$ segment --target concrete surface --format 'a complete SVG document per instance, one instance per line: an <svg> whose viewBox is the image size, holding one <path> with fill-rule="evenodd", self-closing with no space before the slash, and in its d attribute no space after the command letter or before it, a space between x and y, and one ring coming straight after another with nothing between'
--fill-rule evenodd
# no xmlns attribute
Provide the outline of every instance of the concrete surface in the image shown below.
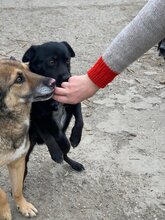
<svg viewBox="0 0 165 220"><path fill-rule="evenodd" d="M155 46L141 58L133 64L120 76L104 90L100 90L96 96L87 101L83 102L83 112L85 124L82 141L78 148L71 150L70 156L78 161L83 163L86 169L83 173L76 173L66 164L58 165L51 160L46 146L36 146L29 164L29 173L26 181L25 196L36 205L40 214L34 219L39 220L155 220L165 220L165 99L165 77L164 73L165 63L163 59L159 57ZM33 0L0 0L0 57L16 56L19 60L27 48L32 44L38 44L48 41L66 41L70 43L76 52L76 58L72 60L72 74L84 74L103 52L114 37L136 14L146 1L142 0L88 0L49 0L45 1ZM13 214L13 220L25 219L16 210L10 194L10 185L8 179L8 174L5 169L0 169L1 185L8 193Z"/></svg>

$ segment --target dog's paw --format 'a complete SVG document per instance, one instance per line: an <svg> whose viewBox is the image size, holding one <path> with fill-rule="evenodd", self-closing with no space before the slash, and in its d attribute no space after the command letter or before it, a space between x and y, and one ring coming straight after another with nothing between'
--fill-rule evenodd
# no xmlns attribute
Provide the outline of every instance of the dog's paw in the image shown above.
<svg viewBox="0 0 165 220"><path fill-rule="evenodd" d="M3 220L12 220L12 218L10 208L5 209L7 210L2 210L4 211L0 213L0 219Z"/></svg>
<svg viewBox="0 0 165 220"><path fill-rule="evenodd" d="M56 152L55 154L51 155L52 160L53 160L58 163L62 163L63 161L63 153L61 152Z"/></svg>
<svg viewBox="0 0 165 220"><path fill-rule="evenodd" d="M73 148L77 147L81 140L82 132L82 126L74 126L72 129L70 138L70 142Z"/></svg>
<svg viewBox="0 0 165 220"><path fill-rule="evenodd" d="M30 203L25 200L22 201L18 204L17 202L17 208L18 210L23 216L28 217L34 217L38 214L38 210Z"/></svg>
<svg viewBox="0 0 165 220"><path fill-rule="evenodd" d="M5 214L1 216L0 214L0 219L3 220L12 220L12 218L11 213L3 213Z"/></svg>
<svg viewBox="0 0 165 220"><path fill-rule="evenodd" d="M73 148L77 147L80 142L81 138L80 138L77 136L72 134L70 138L70 142Z"/></svg>
<svg viewBox="0 0 165 220"><path fill-rule="evenodd" d="M86 169L85 168L81 163L76 162L73 162L75 163L70 166L75 170L79 172L81 172Z"/></svg>

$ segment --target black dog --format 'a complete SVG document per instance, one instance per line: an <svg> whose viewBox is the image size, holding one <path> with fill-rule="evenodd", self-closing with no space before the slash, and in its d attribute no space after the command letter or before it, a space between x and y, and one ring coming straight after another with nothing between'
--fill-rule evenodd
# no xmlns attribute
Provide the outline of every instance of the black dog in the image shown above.
<svg viewBox="0 0 165 220"><path fill-rule="evenodd" d="M165 38L161 40L158 44L159 57L160 56L162 56L165 60Z"/></svg>
<svg viewBox="0 0 165 220"><path fill-rule="evenodd" d="M36 144L41 144L45 143L47 145L52 159L58 163L61 163L64 159L71 167L77 171L80 171L84 170L83 165L75 161L70 159L67 155L70 149L70 143L74 147L78 145L81 139L82 132L83 126L83 120L81 110L81 104L71 105L67 104L63 105L52 99L47 101L33 103L32 107L31 116L31 123L29 132L30 142L31 143L29 151L26 157L26 165L25 178L27 173L27 163L29 159L30 154ZM67 81L71 75L70 70L70 63L71 57L75 57L75 53L71 47L67 42L49 42L39 45L31 46L25 53L22 59L23 62L29 62L29 67L31 71L41 75L54 78L56 81L56 85L60 86L62 82ZM73 115L75 118L75 123L72 129L70 138L70 142L68 140L66 136L65 132Z"/></svg>

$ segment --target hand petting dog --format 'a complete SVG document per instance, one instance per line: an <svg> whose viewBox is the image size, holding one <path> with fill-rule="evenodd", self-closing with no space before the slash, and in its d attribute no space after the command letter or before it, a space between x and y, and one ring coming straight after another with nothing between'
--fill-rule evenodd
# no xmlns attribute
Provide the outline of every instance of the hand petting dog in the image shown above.
<svg viewBox="0 0 165 220"><path fill-rule="evenodd" d="M52 97L57 101L63 103L72 104L76 104L94 95L99 89L99 87L93 83L91 79L89 78L87 74L85 75L77 76L73 76L69 78L68 82L63 82L61 85L61 87L56 87L55 90L55 95Z"/></svg>

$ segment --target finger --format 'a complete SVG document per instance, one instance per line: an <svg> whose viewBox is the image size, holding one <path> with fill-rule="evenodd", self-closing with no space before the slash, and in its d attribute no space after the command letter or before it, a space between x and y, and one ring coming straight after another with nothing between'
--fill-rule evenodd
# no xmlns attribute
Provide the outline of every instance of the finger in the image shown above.
<svg viewBox="0 0 165 220"><path fill-rule="evenodd" d="M67 82L63 82L61 85L62 88L64 88L68 87L69 83Z"/></svg>
<svg viewBox="0 0 165 220"><path fill-rule="evenodd" d="M55 94L61 96L65 96L66 94L66 93L65 89L60 87L56 87L54 91Z"/></svg>
<svg viewBox="0 0 165 220"><path fill-rule="evenodd" d="M54 95L53 98L54 99L59 102L62 103L67 103L67 101L68 101L66 96L64 96Z"/></svg>

